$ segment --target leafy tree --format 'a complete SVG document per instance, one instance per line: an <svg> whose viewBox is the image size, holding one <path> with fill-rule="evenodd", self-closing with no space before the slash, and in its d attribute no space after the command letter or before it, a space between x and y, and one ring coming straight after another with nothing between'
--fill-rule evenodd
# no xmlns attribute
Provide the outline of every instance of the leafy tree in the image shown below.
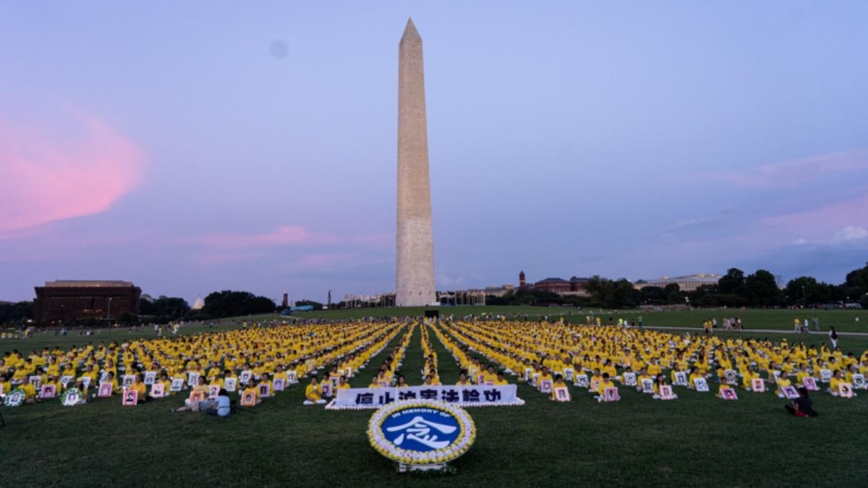
<svg viewBox="0 0 868 488"><path fill-rule="evenodd" d="M0 324L25 321L33 317L33 302L25 301L21 302L4 304L0 304Z"/></svg>
<svg viewBox="0 0 868 488"><path fill-rule="evenodd" d="M125 310L118 318L118 322L123 325L131 325L138 324L138 318L133 314Z"/></svg>
<svg viewBox="0 0 868 488"><path fill-rule="evenodd" d="M610 308L631 308L636 306L634 298L634 285L629 281L623 278L612 283L611 302L608 304Z"/></svg>
<svg viewBox="0 0 868 488"><path fill-rule="evenodd" d="M761 269L750 275L745 280L745 287L746 297L749 305L761 307L767 307L779 305L781 301L781 293L774 276L767 270Z"/></svg>
<svg viewBox="0 0 868 488"><path fill-rule="evenodd" d="M638 300L640 304L661 305L666 303L666 293L664 289L660 287L650 286L645 286L639 290L639 295Z"/></svg>
<svg viewBox="0 0 868 488"><path fill-rule="evenodd" d="M211 317L217 318L239 316L274 312L276 309L276 305L272 299L266 297L258 296L248 292L224 290L220 292L214 292L205 297L205 305L202 310L206 314Z"/></svg>
<svg viewBox="0 0 868 488"><path fill-rule="evenodd" d="M151 316L163 318L167 321L175 320L184 318L189 314L191 309L187 301L182 298L161 296L153 301L141 300L139 308L139 314L143 316Z"/></svg>
<svg viewBox="0 0 868 488"><path fill-rule="evenodd" d="M788 298L788 304L802 304L806 306L819 304L831 301L832 297L832 286L825 283L819 282L813 277L802 276L788 282L785 291Z"/></svg>
<svg viewBox="0 0 868 488"><path fill-rule="evenodd" d="M608 308L608 304L612 301L613 286L612 281L595 274L594 276L590 277L586 285L586 289L592 298L592 303L597 306Z"/></svg>
<svg viewBox="0 0 868 488"><path fill-rule="evenodd" d="M863 294L868 292L868 262L865 267L855 270L854 270L847 274L845 283L847 287L856 288L861 289Z"/></svg>
<svg viewBox="0 0 868 488"><path fill-rule="evenodd" d="M731 268L727 272L718 282L718 289L721 294L729 294L741 297L745 297L745 291L746 281L744 273L742 270L735 268Z"/></svg>

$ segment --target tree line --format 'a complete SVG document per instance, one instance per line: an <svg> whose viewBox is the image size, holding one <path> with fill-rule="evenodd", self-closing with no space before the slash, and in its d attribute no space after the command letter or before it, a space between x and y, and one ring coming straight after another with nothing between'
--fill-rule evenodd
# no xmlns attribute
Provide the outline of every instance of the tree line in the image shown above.
<svg viewBox="0 0 868 488"><path fill-rule="evenodd" d="M705 285L690 291L681 290L679 285L673 283L663 287L648 286L638 289L627 279L613 280L596 275L590 278L586 285L586 296L572 295L561 295L545 290L539 290L528 287L511 290L501 297L487 296L486 303L490 305L556 305L618 309L634 308L640 306L684 305L694 307L743 307L766 308L799 306L804 307L819 307L841 303L860 303L863 308L868 308L868 264L862 268L856 269L847 274L844 283L835 285L819 281L812 277L803 276L791 280L782 286L770 271L761 269L749 275L737 268L730 268L716 285Z"/></svg>
<svg viewBox="0 0 868 488"><path fill-rule="evenodd" d="M150 324L164 324L175 321L197 321L258 314L272 313L278 310L272 299L243 291L224 290L219 292L214 292L205 297L203 309L193 310L184 298L161 296L153 300L141 299L139 305L139 315L126 312L117 317L117 322L123 325ZM27 301L0 305L0 324L11 326L23 325L33 318L33 302ZM95 318L85 318L63 325L94 327L106 321Z"/></svg>

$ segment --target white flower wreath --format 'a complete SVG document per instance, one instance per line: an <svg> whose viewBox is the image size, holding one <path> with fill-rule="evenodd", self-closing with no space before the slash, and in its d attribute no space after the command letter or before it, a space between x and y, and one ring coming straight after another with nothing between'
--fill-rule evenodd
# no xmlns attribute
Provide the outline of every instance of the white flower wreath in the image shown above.
<svg viewBox="0 0 868 488"><path fill-rule="evenodd" d="M442 464L456 459L469 450L475 440L476 431L474 422L464 409L447 403L433 400L411 400L391 403L379 409L372 416L369 422L368 436L371 446L387 458L400 463L417 465ZM448 446L436 450L425 452L406 450L395 445L384 436L382 428L383 422L391 415L399 410L409 408L429 408L449 413L458 420L460 430L457 439Z"/></svg>

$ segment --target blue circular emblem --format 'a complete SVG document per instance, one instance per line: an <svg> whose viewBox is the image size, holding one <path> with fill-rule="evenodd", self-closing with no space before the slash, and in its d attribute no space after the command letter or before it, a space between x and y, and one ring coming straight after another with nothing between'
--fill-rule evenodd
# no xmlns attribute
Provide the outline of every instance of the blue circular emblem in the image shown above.
<svg viewBox="0 0 868 488"><path fill-rule="evenodd" d="M434 451L448 447L457 440L460 432L459 420L450 412L425 407L400 410L386 417L381 426L384 437L394 445L405 450L423 452Z"/></svg>
<svg viewBox="0 0 868 488"><path fill-rule="evenodd" d="M442 466L465 453L473 443L476 433L475 425L467 412L457 406L433 400L393 402L382 407L374 413L369 422L368 436L372 446L383 455L404 465L431 465Z"/></svg>

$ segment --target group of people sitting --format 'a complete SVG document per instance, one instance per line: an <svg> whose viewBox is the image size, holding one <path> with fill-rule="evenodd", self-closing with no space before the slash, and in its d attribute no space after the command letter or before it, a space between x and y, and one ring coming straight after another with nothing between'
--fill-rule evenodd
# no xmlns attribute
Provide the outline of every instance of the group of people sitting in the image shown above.
<svg viewBox="0 0 868 488"><path fill-rule="evenodd" d="M708 391L709 382L718 384L718 397L735 400L734 389L740 387L750 391L773 391L778 397L801 401L804 412L809 390L824 391L833 396L856 396L852 389L866 386L865 377L868 372L868 350L858 357L852 353L844 354L838 347L830 348L824 343L817 347L801 343L790 345L786 339L776 344L768 339L704 337L615 327L525 322L444 322L435 331L466 367L474 367L479 362L466 351L474 350L508 372L519 376L548 394L572 381L577 385L586 388L602 401L606 389L617 388L616 382L650 394L654 399L676 399L672 386ZM660 394L665 385L667 395Z"/></svg>
<svg viewBox="0 0 868 488"><path fill-rule="evenodd" d="M72 347L67 350L45 348L25 356L17 350L5 353L0 361L0 399L14 393L25 404L55 400L71 389L75 389L77 404L120 394L142 403L158 398L191 394L183 409L203 410L203 401L220 403L219 397L236 393L247 406L258 404L266 397L331 364L333 377L350 377L398 333L403 325L391 323L363 324L347 324L259 328L204 334L168 339L164 338Z"/></svg>

